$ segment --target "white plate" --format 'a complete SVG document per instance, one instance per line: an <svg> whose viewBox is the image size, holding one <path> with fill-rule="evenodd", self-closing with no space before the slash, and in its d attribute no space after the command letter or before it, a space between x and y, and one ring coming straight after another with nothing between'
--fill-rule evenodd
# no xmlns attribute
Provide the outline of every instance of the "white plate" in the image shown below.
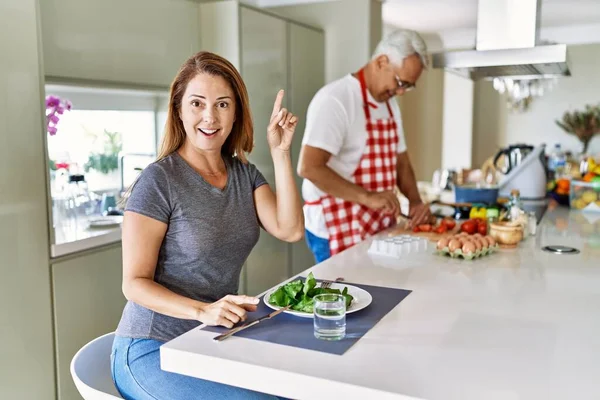
<svg viewBox="0 0 600 400"><path fill-rule="evenodd" d="M332 283L330 288L335 289L339 289L341 292L347 286L349 295L353 296L353 300L346 312L348 314L356 312L365 308L372 302L372 296L364 289L354 286L341 283ZM281 285L278 286L268 291L263 298L264 303L269 307L275 310L281 309L281 307L268 303L269 296L278 289ZM309 318L313 318L313 313L308 313L291 310L288 310L283 312L300 317Z"/></svg>
<svg viewBox="0 0 600 400"><path fill-rule="evenodd" d="M94 218L89 220L89 224L90 228L107 228L117 226L121 224L123 220L123 216L106 216L104 217L100 217Z"/></svg>

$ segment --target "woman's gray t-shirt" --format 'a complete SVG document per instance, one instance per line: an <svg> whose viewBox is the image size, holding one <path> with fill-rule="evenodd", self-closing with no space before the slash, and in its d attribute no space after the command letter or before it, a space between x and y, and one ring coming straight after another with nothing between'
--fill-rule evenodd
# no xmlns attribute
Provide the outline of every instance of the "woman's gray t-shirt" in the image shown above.
<svg viewBox="0 0 600 400"><path fill-rule="evenodd" d="M163 159L151 164L143 170L130 195L125 210L141 214L165 223L168 227L159 252L154 280L175 293L203 302L213 302L229 294L237 294L241 268L259 238L259 225L253 197L254 190L268 182L252 163L244 164L235 157L225 159L228 175L226 186L222 191L207 182L176 152ZM125 306L116 334L120 336L135 338L148 338L164 341L170 340L198 326L200 321L180 319L155 312L130 301Z"/></svg>

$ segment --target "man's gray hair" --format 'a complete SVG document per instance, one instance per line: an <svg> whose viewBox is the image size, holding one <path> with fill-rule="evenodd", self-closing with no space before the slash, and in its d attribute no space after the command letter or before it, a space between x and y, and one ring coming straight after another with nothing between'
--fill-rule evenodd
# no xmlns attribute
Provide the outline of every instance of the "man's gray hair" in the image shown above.
<svg viewBox="0 0 600 400"><path fill-rule="evenodd" d="M400 29L392 32L380 41L373 55L373 59L381 55L387 55L392 63L401 65L404 59L409 56L416 53L420 57L423 67L427 68L428 64L427 51L427 47L421 36L415 31L404 29Z"/></svg>

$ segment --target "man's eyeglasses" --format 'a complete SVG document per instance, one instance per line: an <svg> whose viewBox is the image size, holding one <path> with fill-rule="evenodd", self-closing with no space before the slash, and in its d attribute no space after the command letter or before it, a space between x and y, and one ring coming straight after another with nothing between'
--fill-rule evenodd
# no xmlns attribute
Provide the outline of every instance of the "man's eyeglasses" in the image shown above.
<svg viewBox="0 0 600 400"><path fill-rule="evenodd" d="M406 91L410 91L416 88L416 84L401 80L396 74L395 77L397 84L397 90L399 89L403 89Z"/></svg>

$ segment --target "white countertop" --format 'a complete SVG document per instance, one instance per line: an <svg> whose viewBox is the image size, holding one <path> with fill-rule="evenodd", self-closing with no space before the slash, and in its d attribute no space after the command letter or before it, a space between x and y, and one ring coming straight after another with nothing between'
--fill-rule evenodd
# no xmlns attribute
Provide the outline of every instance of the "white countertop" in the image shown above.
<svg viewBox="0 0 600 400"><path fill-rule="evenodd" d="M95 227L90 227L87 219L72 224L54 228L54 243L51 247L51 257L54 258L62 256L121 241L121 226L117 225L99 228ZM103 218L99 216L89 218Z"/></svg>
<svg viewBox="0 0 600 400"><path fill-rule="evenodd" d="M560 208L548 212L539 226L537 236L529 238L516 250L502 250L488 257L470 262L433 255L394 260L369 257L367 253L370 239L312 268L316 278L333 279L341 275L349 282L409 289L413 292L342 356L327 354L237 337L218 343L211 340L216 334L195 329L161 346L161 365L165 370L297 399L326 397L374 399L485 400L508 399L600 399L600 214L583 214ZM554 255L540 250L547 244L571 245L582 251L576 255Z"/></svg>

